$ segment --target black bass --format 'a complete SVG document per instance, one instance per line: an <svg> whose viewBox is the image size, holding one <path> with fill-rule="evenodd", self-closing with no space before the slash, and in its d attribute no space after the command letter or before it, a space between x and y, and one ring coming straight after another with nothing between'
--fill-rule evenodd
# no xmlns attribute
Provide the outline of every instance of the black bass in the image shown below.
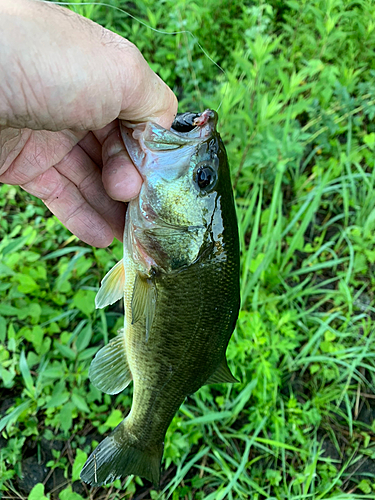
<svg viewBox="0 0 375 500"><path fill-rule="evenodd" d="M176 412L186 397L205 384L236 382L227 365L225 352L237 319L239 308L239 245L237 223L227 158L223 143L216 130L217 114L209 109L200 114L186 113L177 117L170 131L152 123L128 124L122 128L123 139L131 158L144 181L138 198L131 201L127 210L124 237L124 258L104 277L96 299L96 307L104 307L124 297L125 311L124 330L97 353L90 367L90 381L108 395L122 392L132 380L134 384L133 402L130 413L98 446L88 459L81 473L81 480L93 485L101 485L130 474L140 475L158 485L165 433Z"/></svg>

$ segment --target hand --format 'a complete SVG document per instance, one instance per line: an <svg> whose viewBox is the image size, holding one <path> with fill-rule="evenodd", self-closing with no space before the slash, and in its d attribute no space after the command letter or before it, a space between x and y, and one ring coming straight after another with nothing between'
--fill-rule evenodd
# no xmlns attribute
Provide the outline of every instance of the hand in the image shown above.
<svg viewBox="0 0 375 500"><path fill-rule="evenodd" d="M125 209L124 203L139 194L142 180L126 153L119 131L119 120L156 122L167 128L171 126L177 110L177 101L171 90L150 68L138 50L132 43L71 11L52 4L26 0L1 0L0 10L0 182L19 185L28 192L40 198L68 229L86 243L100 247L108 246L114 237L122 238Z"/></svg>

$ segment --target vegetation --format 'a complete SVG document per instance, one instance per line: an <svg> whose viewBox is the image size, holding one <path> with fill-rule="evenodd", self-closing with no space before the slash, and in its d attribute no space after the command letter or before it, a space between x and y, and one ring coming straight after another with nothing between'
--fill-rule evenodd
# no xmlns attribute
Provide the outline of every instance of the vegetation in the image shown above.
<svg viewBox="0 0 375 500"><path fill-rule="evenodd" d="M88 367L95 352L113 336L123 321L120 306L100 311L94 309L94 298L100 279L121 256L123 246L115 241L108 250L91 248L76 240L37 199L12 186L0 186L0 487L4 499L97 500L101 499L244 500L374 499L375 491L375 302L375 97L375 4L370 0L232 0L138 0L134 3L108 0L106 5L72 2L69 7L135 42L155 70L173 88L180 100L180 111L220 107L220 130L227 147L233 176L242 249L241 275L242 310L228 350L229 365L241 384L205 386L182 405L167 434L160 492L152 489L150 484L132 476L104 488L90 488L78 481L80 469L93 447L118 423L131 406L131 389L117 396L104 395L88 382ZM225 74L205 55L200 46L225 70Z"/></svg>

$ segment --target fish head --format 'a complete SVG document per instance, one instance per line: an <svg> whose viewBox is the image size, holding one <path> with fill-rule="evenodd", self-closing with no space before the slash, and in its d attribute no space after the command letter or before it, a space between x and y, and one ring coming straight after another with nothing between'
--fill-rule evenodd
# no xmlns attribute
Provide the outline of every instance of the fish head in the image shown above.
<svg viewBox="0 0 375 500"><path fill-rule="evenodd" d="M190 118L176 120L170 131L152 122L136 124L121 123L122 136L129 155L144 180L139 197L128 205L131 231L138 247L150 257L149 264L175 269L193 262L202 250L203 245L222 230L221 203L222 198L232 194L227 157L223 143L216 129L217 115L215 111L207 110L200 114L189 114Z"/></svg>

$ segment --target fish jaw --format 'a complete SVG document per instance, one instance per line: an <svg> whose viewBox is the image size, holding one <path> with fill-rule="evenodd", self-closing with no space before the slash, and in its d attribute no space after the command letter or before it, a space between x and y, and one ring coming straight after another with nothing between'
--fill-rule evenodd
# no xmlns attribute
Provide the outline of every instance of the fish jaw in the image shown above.
<svg viewBox="0 0 375 500"><path fill-rule="evenodd" d="M194 153L200 144L210 138L216 132L217 113L211 110L205 110L201 115L197 116L193 122L193 128L188 132L181 132L165 129L159 125L151 122L136 124L124 121L120 121L120 129L124 143L131 159L144 180L148 174L150 169L171 167L175 172L188 163Z"/></svg>

